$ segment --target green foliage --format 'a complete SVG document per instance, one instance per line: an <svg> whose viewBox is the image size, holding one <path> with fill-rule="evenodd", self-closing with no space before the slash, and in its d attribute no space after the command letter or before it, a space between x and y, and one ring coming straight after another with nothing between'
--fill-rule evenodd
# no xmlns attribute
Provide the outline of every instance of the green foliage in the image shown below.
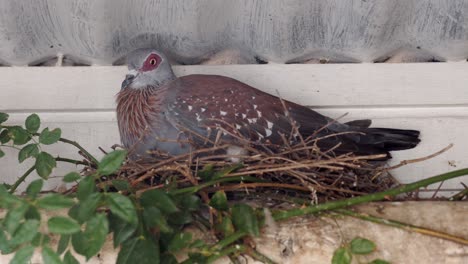
<svg viewBox="0 0 468 264"><path fill-rule="evenodd" d="M18 150L18 159L20 163L29 159L34 162L34 166L26 172L12 185L0 184L0 207L6 211L6 215L0 221L0 250L2 254L16 253L11 263L29 263L35 248L41 248L43 263L57 263L74 264L79 263L73 254L79 254L89 259L97 254L102 248L108 235L112 235L114 248L120 248L117 263L178 263L174 255L181 251L188 252L188 259L183 263L206 263L223 256L236 256L241 253L248 254L255 251L243 239L248 236L258 236L263 223L263 211L255 209L244 203L230 204L224 191L208 193L209 202L200 200L200 192L206 188L227 184L231 181L257 181L248 177L225 177L230 173L242 168L241 163L218 171L211 165L207 165L198 173L199 185L179 188L176 180L169 180L166 186L140 193L135 190L129 179L115 175L125 161L127 153L125 150L115 150L106 155L99 162L77 143L63 138L59 128L51 129L45 128L39 133L41 122L39 117L35 114L28 116L23 127L5 125L8 120L8 115L0 112L0 158L4 156L3 147L11 147ZM74 164L84 164L79 161L56 157L42 149L43 145L55 144L59 141L76 146L87 158L87 163L91 163L91 173L83 176L76 172L70 172L63 177L63 182L77 184L76 192L71 194L52 193L41 195L43 185L59 162L70 162ZM331 263L350 263L352 258L375 251L376 247L372 241L362 238L355 238L349 243L336 250ZM183 231L186 224L194 224L210 235L216 236L211 243L193 239L192 234ZM67 209L69 215L55 216L47 219L47 232L38 227L45 210L56 210ZM26 196L13 195L17 187L25 182L30 172L35 170L42 178L30 182L26 187ZM50 238L56 239L60 238L56 249L50 248ZM376 259L370 263L385 264L384 260ZM280 216L286 218L287 211L282 211ZM297 211L292 212L299 215Z"/></svg>
<svg viewBox="0 0 468 264"><path fill-rule="evenodd" d="M375 243L367 239L358 237L356 238L354 238L350 243L350 248L352 253L355 254L369 254L373 252L376 248L376 247Z"/></svg>
<svg viewBox="0 0 468 264"><path fill-rule="evenodd" d="M357 237L352 239L350 243L346 244L339 248L334 252L332 260L332 264L349 264L352 260L354 254L357 259L361 255L366 255L371 253L376 250L376 246L374 242L365 238ZM371 264L388 264L390 263L380 259L376 259L368 263Z"/></svg>

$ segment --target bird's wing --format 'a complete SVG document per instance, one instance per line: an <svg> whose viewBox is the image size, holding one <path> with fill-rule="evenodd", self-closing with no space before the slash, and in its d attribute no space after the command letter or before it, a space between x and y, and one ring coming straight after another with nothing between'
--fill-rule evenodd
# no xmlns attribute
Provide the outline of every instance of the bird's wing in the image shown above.
<svg viewBox="0 0 468 264"><path fill-rule="evenodd" d="M295 104L263 92L237 80L228 77L212 75L190 75L179 78L168 85L167 118L175 126L183 130L190 130L201 136L215 140L217 134L214 129L218 126L223 128L226 133L221 133L221 139L236 140L236 136L228 135L231 133L239 135L254 141L270 142L276 144L284 143L281 134L288 138L293 131L291 121L295 121L301 132L310 134L326 125L331 120L306 107ZM341 124L333 126L344 126Z"/></svg>

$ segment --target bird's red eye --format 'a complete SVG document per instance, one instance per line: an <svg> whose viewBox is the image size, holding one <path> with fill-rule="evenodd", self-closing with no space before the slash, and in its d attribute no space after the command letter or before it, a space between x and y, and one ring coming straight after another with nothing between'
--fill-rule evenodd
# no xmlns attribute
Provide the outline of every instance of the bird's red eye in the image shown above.
<svg viewBox="0 0 468 264"><path fill-rule="evenodd" d="M148 57L144 63L142 69L141 67L141 71L148 71L153 70L158 67L162 60L158 55L153 53L149 56Z"/></svg>

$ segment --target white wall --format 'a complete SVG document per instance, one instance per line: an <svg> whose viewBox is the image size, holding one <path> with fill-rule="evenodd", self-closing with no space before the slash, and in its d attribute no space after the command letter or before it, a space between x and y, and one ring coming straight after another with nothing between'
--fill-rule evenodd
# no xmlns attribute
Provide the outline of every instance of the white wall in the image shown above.
<svg viewBox="0 0 468 264"><path fill-rule="evenodd" d="M394 153L393 165L404 159L418 158L435 152L451 143L456 144L451 150L426 162L414 164L395 170L394 174L404 183L456 169L468 166L468 142L465 135L468 130L468 95L467 91L468 79L468 63L429 63L425 64L340 64L318 65L258 65L206 66L175 66L176 74L205 73L220 74L234 77L265 91L276 94L276 90L286 99L312 107L332 117L337 117L348 112L345 120L364 118L374 119L374 126L418 129L422 131L422 143L416 149ZM12 122L23 122L27 115L32 112L38 113L46 126L63 128L63 137L76 140L93 153L99 155L98 145L106 149L119 142L114 109L114 100L126 71L125 67L102 67L8 67L0 68L0 110L10 113ZM27 169L26 165L18 166L15 156L11 150L5 149L8 155L0 160L1 180L11 183ZM64 145L54 146L51 151L65 157L79 157L73 147ZM444 183L443 188L461 188L460 181L468 182L468 177ZM60 167L52 175L60 176L74 167L60 163ZM52 181L48 187L56 186Z"/></svg>

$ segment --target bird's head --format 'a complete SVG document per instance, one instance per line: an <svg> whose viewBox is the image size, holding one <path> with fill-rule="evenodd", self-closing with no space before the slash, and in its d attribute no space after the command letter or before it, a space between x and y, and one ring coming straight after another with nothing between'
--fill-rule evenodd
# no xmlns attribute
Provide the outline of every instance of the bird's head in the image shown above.
<svg viewBox="0 0 468 264"><path fill-rule="evenodd" d="M129 71L121 87L123 89L129 88L134 89L143 89L149 87L156 88L176 78L173 72L170 64L166 56L157 50L151 49L138 49L127 55L127 63Z"/></svg>

